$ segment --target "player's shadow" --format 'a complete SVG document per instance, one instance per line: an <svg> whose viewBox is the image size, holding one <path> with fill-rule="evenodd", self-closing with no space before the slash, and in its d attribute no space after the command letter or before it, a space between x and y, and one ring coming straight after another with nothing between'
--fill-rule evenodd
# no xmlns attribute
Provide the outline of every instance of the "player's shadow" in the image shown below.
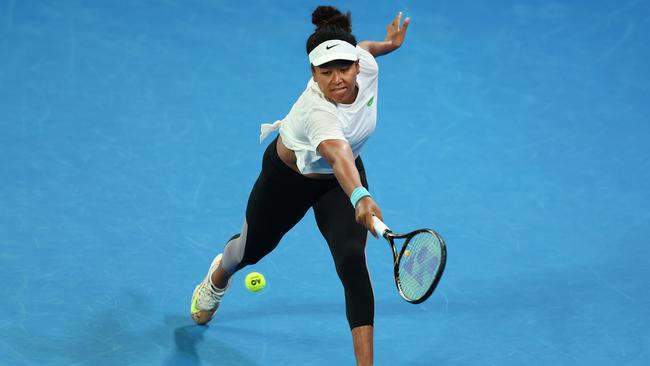
<svg viewBox="0 0 650 366"><path fill-rule="evenodd" d="M165 362L164 365L178 365L182 364L187 365L199 365L200 362L196 347L198 343L202 341L207 327L203 327L191 325L184 325L174 329L174 349Z"/></svg>
<svg viewBox="0 0 650 366"><path fill-rule="evenodd" d="M248 365L252 366L256 364L223 343L213 339L209 340L210 345L206 348L210 351L202 351L200 358L197 345L203 341L205 332L210 328L207 326L199 326L192 324L187 324L174 327L174 348L162 364L167 366L188 365L199 365L205 362L226 365ZM169 317L166 319L168 324L177 323L187 323L184 317L182 321L174 317Z"/></svg>

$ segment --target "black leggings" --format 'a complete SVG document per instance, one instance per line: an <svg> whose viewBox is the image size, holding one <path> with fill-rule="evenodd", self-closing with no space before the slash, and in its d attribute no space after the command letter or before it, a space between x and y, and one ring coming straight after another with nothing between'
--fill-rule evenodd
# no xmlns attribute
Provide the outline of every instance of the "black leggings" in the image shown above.
<svg viewBox="0 0 650 366"><path fill-rule="evenodd" d="M279 159L276 148L277 137L266 149L263 159L262 170L250 194L246 212L246 219L241 233L233 237L227 244L222 263L226 271L233 273L248 265L256 263L275 248L286 233L301 220L309 208L313 208L317 224L321 233L327 242L333 257L338 275L343 285L345 293L347 319L351 328L373 324L374 314L374 296L366 264L365 248L367 235L366 229L355 221L355 212L348 197L335 179L318 179L308 178L294 171ZM361 158L356 158L356 165L364 187L368 187Z"/></svg>

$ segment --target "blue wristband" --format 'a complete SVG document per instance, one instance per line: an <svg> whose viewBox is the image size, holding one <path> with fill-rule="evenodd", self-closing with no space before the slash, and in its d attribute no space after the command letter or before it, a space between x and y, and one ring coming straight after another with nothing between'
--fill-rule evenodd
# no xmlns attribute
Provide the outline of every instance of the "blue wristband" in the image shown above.
<svg viewBox="0 0 650 366"><path fill-rule="evenodd" d="M370 193L362 186L359 186L353 190L350 196L351 204L352 202L353 207L355 207L359 200L367 196L372 197Z"/></svg>

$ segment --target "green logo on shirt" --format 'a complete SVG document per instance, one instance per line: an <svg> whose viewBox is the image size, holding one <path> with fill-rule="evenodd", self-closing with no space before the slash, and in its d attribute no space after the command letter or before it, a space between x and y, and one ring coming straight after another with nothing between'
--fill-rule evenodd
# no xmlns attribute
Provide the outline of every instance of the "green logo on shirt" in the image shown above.
<svg viewBox="0 0 650 366"><path fill-rule="evenodd" d="M374 101L374 96L372 96L370 100L367 102L367 106L370 107L371 107Z"/></svg>

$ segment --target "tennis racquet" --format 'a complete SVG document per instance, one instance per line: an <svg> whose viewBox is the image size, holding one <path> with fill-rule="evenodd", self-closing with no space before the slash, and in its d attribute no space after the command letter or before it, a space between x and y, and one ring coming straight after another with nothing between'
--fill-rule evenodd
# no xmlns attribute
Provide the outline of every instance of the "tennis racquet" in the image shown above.
<svg viewBox="0 0 650 366"><path fill-rule="evenodd" d="M394 277L397 288L402 298L411 303L416 304L423 302L432 294L442 275L446 264L446 248L443 238L433 230L427 229L421 229L405 234L394 234L378 217L373 217L375 231L386 239L391 246L394 262ZM400 251L396 251L395 240L403 238L404 242Z"/></svg>

